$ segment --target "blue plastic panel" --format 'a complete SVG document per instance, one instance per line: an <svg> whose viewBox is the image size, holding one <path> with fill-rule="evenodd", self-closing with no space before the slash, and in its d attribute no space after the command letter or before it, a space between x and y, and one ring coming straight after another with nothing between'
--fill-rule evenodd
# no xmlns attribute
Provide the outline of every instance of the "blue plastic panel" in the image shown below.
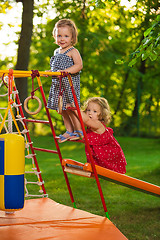
<svg viewBox="0 0 160 240"><path fill-rule="evenodd" d="M4 198L5 208L8 209L18 209L23 208L24 204L24 174L20 175L5 175L4 178Z"/></svg>
<svg viewBox="0 0 160 240"><path fill-rule="evenodd" d="M5 143L4 145L4 140L0 139L0 175L4 175L4 149Z"/></svg>

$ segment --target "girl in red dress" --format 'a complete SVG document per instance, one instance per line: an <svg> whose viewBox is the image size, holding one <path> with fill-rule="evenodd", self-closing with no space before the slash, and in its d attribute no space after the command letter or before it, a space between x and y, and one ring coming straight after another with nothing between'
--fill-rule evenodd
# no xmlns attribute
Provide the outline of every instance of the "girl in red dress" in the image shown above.
<svg viewBox="0 0 160 240"><path fill-rule="evenodd" d="M104 126L107 124L111 121L111 115L110 108L108 102L105 98L99 97L92 97L87 100L84 107L84 111L81 111L82 117L84 123L87 127L86 131L91 151L95 164L122 174L126 173L126 165L127 165L125 157L123 152L119 144L113 135L113 131L111 128ZM87 147L85 147L85 150L87 158L87 162L90 162L90 159Z"/></svg>

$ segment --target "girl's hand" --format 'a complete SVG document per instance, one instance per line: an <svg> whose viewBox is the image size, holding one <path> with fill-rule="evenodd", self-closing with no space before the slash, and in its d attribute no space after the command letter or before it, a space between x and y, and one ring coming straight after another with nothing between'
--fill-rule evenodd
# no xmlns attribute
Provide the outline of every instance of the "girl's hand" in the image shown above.
<svg viewBox="0 0 160 240"><path fill-rule="evenodd" d="M45 72L52 72L51 68L50 70L45 70ZM43 75L44 77L48 77L48 75Z"/></svg>
<svg viewBox="0 0 160 240"><path fill-rule="evenodd" d="M63 70L56 70L56 72L64 73L68 73L65 69Z"/></svg>

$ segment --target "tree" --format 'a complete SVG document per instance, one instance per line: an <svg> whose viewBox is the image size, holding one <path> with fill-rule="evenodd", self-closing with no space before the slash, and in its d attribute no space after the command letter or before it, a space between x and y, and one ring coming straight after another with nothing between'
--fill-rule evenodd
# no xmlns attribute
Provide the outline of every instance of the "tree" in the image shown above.
<svg viewBox="0 0 160 240"><path fill-rule="evenodd" d="M133 67L131 66L135 65L138 59L141 58L142 61L146 60L148 57L151 61L155 61L160 55L160 16L159 14L156 18L156 19L152 24L144 33L144 37L140 44L140 46L133 52L129 55L129 59L120 60L120 59L117 60L117 64L123 64L124 62L128 62L128 66Z"/></svg>
<svg viewBox="0 0 160 240"><path fill-rule="evenodd" d="M149 96L148 93L152 89L152 94L154 97L154 86L150 87L153 73L158 75L159 69L156 64L152 65L147 60L144 62L137 62L133 70L126 64L120 66L115 64L115 60L122 56L127 55L139 46L143 38L143 33L148 27L155 17L158 6L156 2L144 1L137 1L133 9L127 9L120 5L120 1L101 1L104 6L97 7L98 3L90 0L83 0L65 1L61 2L55 0L53 7L56 12L56 17L52 19L48 18L47 24L40 22L34 31L33 36L32 48L31 65L38 69L48 69L49 65L49 60L53 52L57 45L53 43L52 31L56 21L62 18L69 18L75 21L79 32L78 43L76 46L79 50L83 58L83 62L84 66L81 75L81 103L88 97L97 95L106 97L108 99L112 109L114 120L112 123L117 133L137 134L137 129L139 118L138 114L141 114L140 120L140 124L147 119L146 115L148 111L148 99L153 99L152 103L156 104L153 97ZM49 93L50 83L50 79L44 79L46 93ZM40 8L37 14L40 18L42 15L42 9ZM142 102L140 106L136 96L140 96ZM141 97L138 91L140 85L141 87ZM152 67L152 73L149 72ZM43 11L45 9L43 5ZM139 113L136 110L139 109Z"/></svg>
<svg viewBox="0 0 160 240"><path fill-rule="evenodd" d="M129 67L138 66L139 70L139 75L137 85L136 99L134 109L132 113L132 116L131 121L129 121L125 128L126 129L130 126L132 129L134 121L137 126L137 131L138 137L140 134L140 108L143 90L147 88L144 86L149 84L145 84L144 79L145 74L148 70L148 64L146 64L146 60L149 59L152 61L156 61L157 59L160 55L160 15L156 16L156 21L155 19L152 23L153 15L153 11L157 11L160 5L157 1L153 3L147 4L148 8L146 7L147 14L145 16L145 26L148 26L147 30L145 30L139 45L137 49L128 56L123 59L118 59L115 63L122 64L128 64ZM148 101L146 105L146 110L149 114L150 115L152 114L151 107L154 103L153 99L154 99L152 92L149 96ZM148 25L148 20L151 20L151 27L149 23ZM157 98L156 100L156 106L157 104ZM144 107L143 110L144 112Z"/></svg>
<svg viewBox="0 0 160 240"><path fill-rule="evenodd" d="M159 81L159 77L160 72L158 58L154 62L150 61L148 57L141 61L138 57L133 69L126 63L122 65L115 64L116 59L120 59L123 56L127 56L136 49L138 49L141 43L148 35L143 36L143 34L152 24L158 11L159 1L138 0L132 9L127 9L121 5L121 0L111 1L73 0L75 1L67 0L62 1L54 0L36 1L34 8L34 14L38 20L33 29L29 65L29 69L33 69L44 70L49 69L50 58L53 54L54 50L57 46L54 42L52 31L56 21L62 18L69 18L75 21L79 34L77 47L83 58L83 62L84 66L81 75L81 103L90 96L102 96L107 98L111 106L113 116L112 127L114 127L116 133L136 135L137 133L138 120L139 122L140 130L145 133L148 129L155 131L155 125L158 125L156 130L160 128L157 118L159 102L159 92L160 88ZM51 78L43 78L42 81L47 98L51 82ZM156 28L154 27L148 31L149 35ZM31 80L29 83L29 88L31 88ZM62 130L60 125L56 128ZM145 46L149 47L146 40ZM159 34L156 38L158 40Z"/></svg>
<svg viewBox="0 0 160 240"><path fill-rule="evenodd" d="M33 26L33 14L34 4L34 0L16 0L16 2L22 2L23 6L22 19L22 24L20 36L18 46L18 54L17 59L16 70L28 70L29 59L30 53L30 49L31 41ZM17 78L16 81L16 85L19 92L20 99L23 104L25 98L27 97L27 88L28 90L27 82L27 78Z"/></svg>

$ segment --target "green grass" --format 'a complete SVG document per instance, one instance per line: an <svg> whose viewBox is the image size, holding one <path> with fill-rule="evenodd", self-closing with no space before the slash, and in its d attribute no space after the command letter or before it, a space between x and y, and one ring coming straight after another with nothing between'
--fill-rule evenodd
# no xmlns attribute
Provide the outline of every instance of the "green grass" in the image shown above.
<svg viewBox="0 0 160 240"><path fill-rule="evenodd" d="M160 214L160 198L143 193L100 179L101 184L105 199L110 219L123 234L130 240L156 240L160 239ZM125 154L127 161L127 175L158 185L160 185L160 139L154 139L119 137L118 140ZM72 206L58 156L54 154L42 152L37 152L37 157L42 174L43 179L45 183L46 190L50 198L57 202L65 205ZM104 212L95 180L74 175L68 174L69 179L75 200L77 208L99 215L105 216ZM78 143L64 142L60 147L63 158L70 158L82 162L86 162L86 158L83 144ZM38 137L32 137L33 145L36 147L41 147L49 149L55 149L53 138L49 136ZM30 166L26 165L27 169Z"/></svg>

